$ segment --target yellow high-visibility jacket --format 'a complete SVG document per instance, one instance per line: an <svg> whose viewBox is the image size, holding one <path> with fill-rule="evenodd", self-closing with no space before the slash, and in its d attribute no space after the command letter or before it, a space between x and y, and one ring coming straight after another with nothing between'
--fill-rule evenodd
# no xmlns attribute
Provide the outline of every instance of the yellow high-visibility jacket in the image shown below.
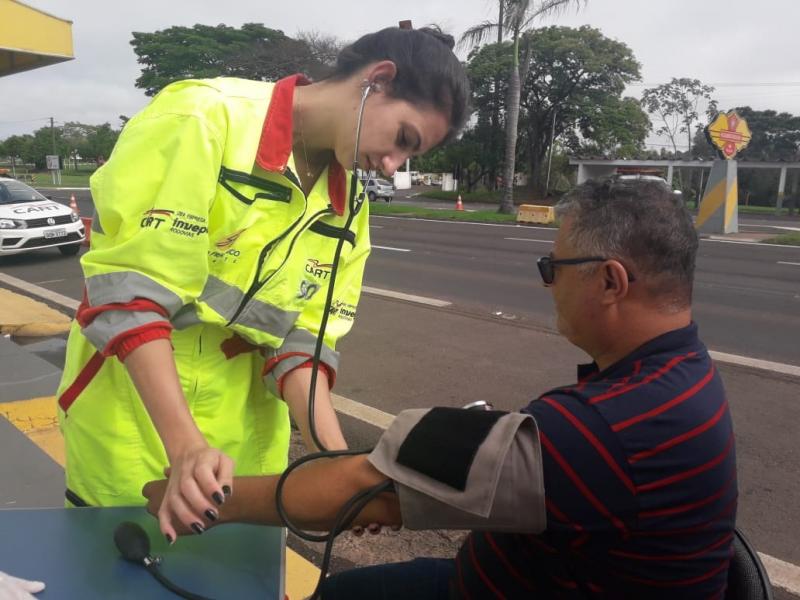
<svg viewBox="0 0 800 600"><path fill-rule="evenodd" d="M337 340L348 332L355 316L365 261L370 249L367 209L360 211L346 231L350 173L333 160L307 197L301 190L292 159L292 102L297 75L273 84L229 78L183 81L169 85L126 125L108 162L90 179L95 208L90 249L81 259L87 289L70 334L63 377L58 391L60 424L65 438L67 490L92 506L142 504L141 487L148 480L162 478L167 459L161 442L120 358L150 339L170 336L183 391L194 419L211 446L219 448L235 460L237 476L280 472L286 466L289 437L288 411L277 389L281 377L311 358L323 313L336 245L345 238L321 359L333 379L338 367Z"/></svg>

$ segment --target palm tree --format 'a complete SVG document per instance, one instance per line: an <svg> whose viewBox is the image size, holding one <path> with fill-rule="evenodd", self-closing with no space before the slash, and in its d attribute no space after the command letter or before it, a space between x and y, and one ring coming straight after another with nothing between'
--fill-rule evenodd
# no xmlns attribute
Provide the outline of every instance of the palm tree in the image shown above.
<svg viewBox="0 0 800 600"><path fill-rule="evenodd" d="M513 187L515 168L516 144L520 107L521 81L520 66L520 42L523 34L537 18L561 11L574 4L578 8L587 0L497 0L500 13L498 22L486 21L471 28L462 35L461 42L473 46L478 45L488 38L492 33L497 32L499 42L508 34L513 44L513 63L509 77L508 96L506 107L505 140L505 157L503 183L503 193L498 212L509 214L513 212ZM528 58L527 53L522 63L527 72Z"/></svg>

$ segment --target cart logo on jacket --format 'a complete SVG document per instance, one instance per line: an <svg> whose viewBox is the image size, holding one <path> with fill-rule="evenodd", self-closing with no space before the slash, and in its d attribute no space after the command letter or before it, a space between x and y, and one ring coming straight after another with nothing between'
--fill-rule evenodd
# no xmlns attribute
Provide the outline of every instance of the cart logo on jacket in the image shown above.
<svg viewBox="0 0 800 600"><path fill-rule="evenodd" d="M195 215L181 211L175 211L163 209L150 209L144 213L140 224L141 228L146 228L159 229L164 222L171 220L169 232L192 238L208 233L205 217Z"/></svg>
<svg viewBox="0 0 800 600"><path fill-rule="evenodd" d="M330 276L333 264L321 264L319 260L311 258L313 259L308 259L305 268L306 272L317 278L325 280Z"/></svg>

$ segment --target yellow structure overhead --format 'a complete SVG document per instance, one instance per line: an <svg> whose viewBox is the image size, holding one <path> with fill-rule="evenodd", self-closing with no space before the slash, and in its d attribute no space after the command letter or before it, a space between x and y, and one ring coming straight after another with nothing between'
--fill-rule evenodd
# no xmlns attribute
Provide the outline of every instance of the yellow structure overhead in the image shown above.
<svg viewBox="0 0 800 600"><path fill-rule="evenodd" d="M74 59L72 35L72 21L59 18L15 0L0 0L0 76L7 75L56 63Z"/></svg>

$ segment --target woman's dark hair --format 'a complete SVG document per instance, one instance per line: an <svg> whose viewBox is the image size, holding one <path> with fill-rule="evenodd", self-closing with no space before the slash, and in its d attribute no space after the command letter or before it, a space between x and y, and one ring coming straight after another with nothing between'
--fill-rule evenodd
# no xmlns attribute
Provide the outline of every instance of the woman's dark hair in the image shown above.
<svg viewBox="0 0 800 600"><path fill-rule="evenodd" d="M397 68L396 75L390 86L390 95L414 103L428 104L449 116L450 128L445 141L452 139L464 125L468 117L469 84L465 69L452 51L455 44L453 37L444 33L436 26L418 29L387 28L364 36L342 50L338 57L336 67L330 79L337 80L346 79L368 64L384 60L391 60Z"/></svg>

